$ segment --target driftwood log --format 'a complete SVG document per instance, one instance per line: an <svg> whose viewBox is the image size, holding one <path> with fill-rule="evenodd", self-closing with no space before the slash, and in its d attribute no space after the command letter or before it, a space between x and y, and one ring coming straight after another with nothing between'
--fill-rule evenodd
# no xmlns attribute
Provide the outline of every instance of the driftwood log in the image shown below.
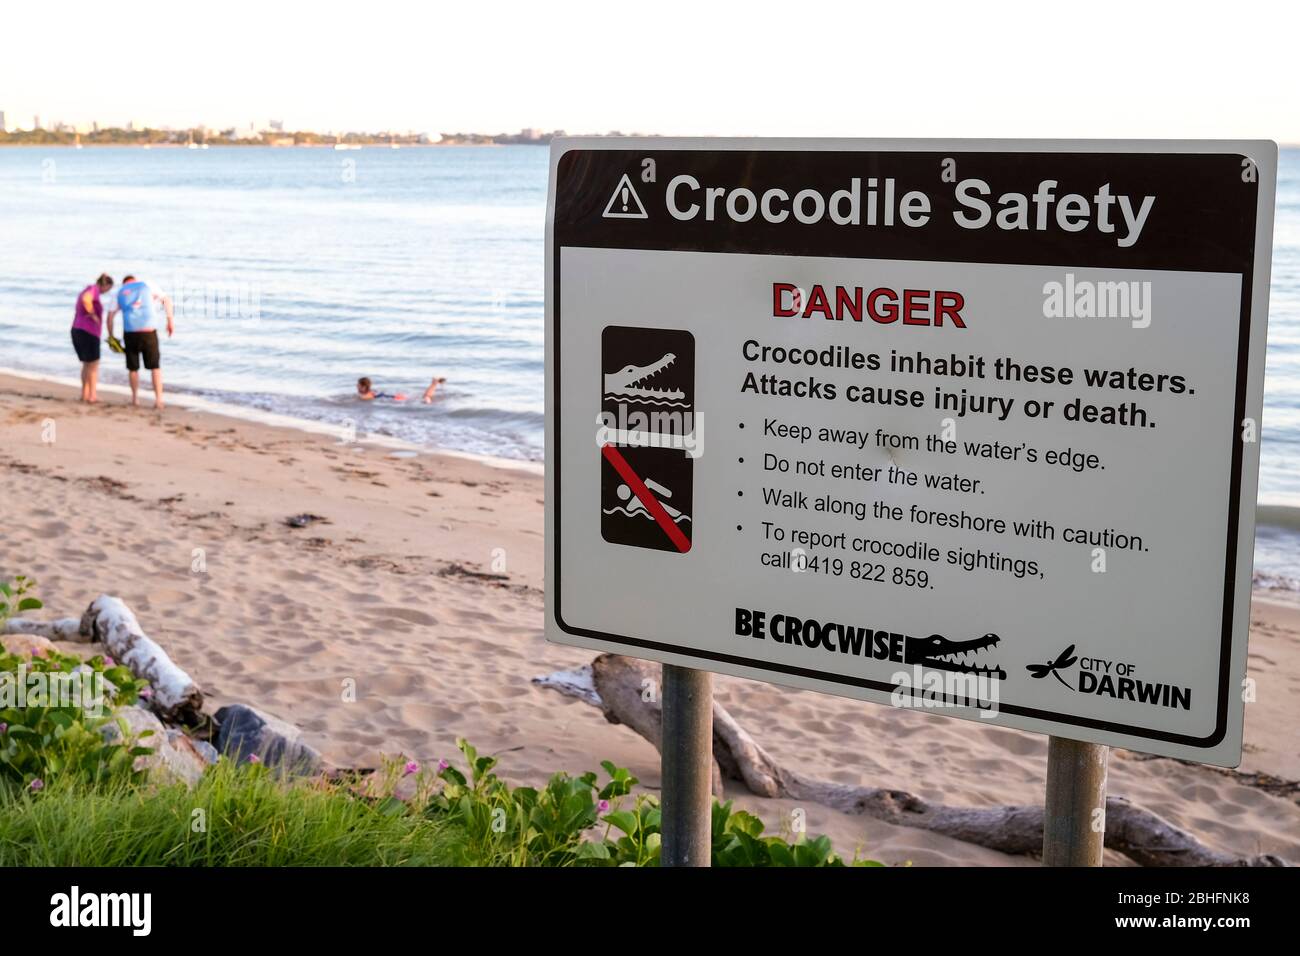
<svg viewBox="0 0 1300 956"><path fill-rule="evenodd" d="M40 622L22 618L13 618L6 622L5 633L24 634L42 637L55 641L82 642L86 639L81 634L81 621L76 618L66 618L48 622Z"/></svg>
<svg viewBox="0 0 1300 956"><path fill-rule="evenodd" d="M749 791L761 797L811 801L848 814L867 816L896 825L918 828L1012 855L1036 855L1041 852L1044 826L1043 806L959 807L933 803L904 790L847 785L815 779L780 766L716 700L713 713L714 793L721 795L723 778L741 781ZM597 657L588 671L567 672L537 679L539 683L598 706L611 723L626 725L660 749L662 729L659 695L646 690L660 685L660 666L652 662L606 654ZM1105 845L1144 866L1286 866L1277 855L1235 856L1206 847L1191 834L1120 797L1109 796L1106 803Z"/></svg>
<svg viewBox="0 0 1300 956"><path fill-rule="evenodd" d="M37 622L19 618L8 620L5 632L36 635L59 641L102 643L110 655L123 664L137 677L148 681L153 689L148 705L162 717L184 721L200 714L203 703L203 692L188 674L171 661L166 652L143 632L136 617L119 598L103 595L93 600L80 620L69 618L46 622Z"/></svg>

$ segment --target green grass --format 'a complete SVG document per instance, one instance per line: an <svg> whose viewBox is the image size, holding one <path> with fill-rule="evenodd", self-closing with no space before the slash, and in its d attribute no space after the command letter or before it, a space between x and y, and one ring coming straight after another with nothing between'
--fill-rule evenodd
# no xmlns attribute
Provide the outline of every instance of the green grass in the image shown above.
<svg viewBox="0 0 1300 956"><path fill-rule="evenodd" d="M395 800L362 800L340 787L318 783L288 783L262 768L236 767L224 761L210 770L192 791L180 786L143 788L126 782L109 786L77 783L55 784L36 796L12 789L0 790L0 866L446 866L476 862L465 858L464 829L452 823L430 819Z"/></svg>
<svg viewBox="0 0 1300 956"><path fill-rule="evenodd" d="M435 771L421 770L417 762L389 762L382 773L348 785L322 780L289 780L258 763L236 764L226 758L207 770L194 788L156 784L134 762L165 742L145 736L128 741L125 721L117 740L100 735L108 718L84 710L78 700L6 706L0 713L0 866L205 866L209 867L372 866L657 866L660 861L662 815L656 797L632 793L637 781L628 770L604 761L605 782L595 773L554 773L543 788L513 787L493 773L497 758L480 754L467 740L458 740L467 773L442 760ZM840 858L827 837L764 835L763 820L715 800L712 806L712 861L715 866L802 867L879 866L873 860ZM0 652L0 672L66 675L84 666L80 657L51 651L31 658ZM143 681L99 655L84 663L114 686L106 704L111 708L135 702ZM13 584L0 578L0 624L10 614L39 607L30 578L18 577Z"/></svg>

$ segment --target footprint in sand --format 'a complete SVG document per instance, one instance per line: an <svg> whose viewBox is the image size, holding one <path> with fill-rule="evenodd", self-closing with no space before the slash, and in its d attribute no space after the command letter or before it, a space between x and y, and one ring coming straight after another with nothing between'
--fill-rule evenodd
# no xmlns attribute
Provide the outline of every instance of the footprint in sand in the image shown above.
<svg viewBox="0 0 1300 956"><path fill-rule="evenodd" d="M359 690L363 687L366 692L390 699L410 695L425 695L427 691L426 681L423 675L410 672L394 672L381 675L364 677L358 683Z"/></svg>
<svg viewBox="0 0 1300 956"><path fill-rule="evenodd" d="M386 606L366 610L367 615L395 618L414 624L425 626L436 626L439 622L437 618L424 612L411 608Z"/></svg>
<svg viewBox="0 0 1300 956"><path fill-rule="evenodd" d="M986 728L986 736L989 741L1011 754L1018 756L1035 756L1041 754L1045 748L1041 738L1009 730L990 728Z"/></svg>
<svg viewBox="0 0 1300 956"><path fill-rule="evenodd" d="M193 594L175 589L165 588L159 588L150 591L149 599L152 604L163 605L171 605L187 603L195 599Z"/></svg>
<svg viewBox="0 0 1300 956"><path fill-rule="evenodd" d="M284 568L276 572L275 577L280 580L284 581L308 583L314 583L320 580L319 576L312 572L305 572L290 568Z"/></svg>
<svg viewBox="0 0 1300 956"><path fill-rule="evenodd" d="M407 703L399 706L397 712L398 722L409 727L421 727L434 728L443 727L457 720L463 716L459 711L449 707L432 704L421 704Z"/></svg>

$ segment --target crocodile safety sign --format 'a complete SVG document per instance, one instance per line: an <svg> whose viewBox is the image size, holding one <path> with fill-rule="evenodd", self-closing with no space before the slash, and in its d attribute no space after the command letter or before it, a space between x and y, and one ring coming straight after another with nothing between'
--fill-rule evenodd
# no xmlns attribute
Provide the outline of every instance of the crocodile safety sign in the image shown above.
<svg viewBox="0 0 1300 956"><path fill-rule="evenodd" d="M552 147L546 254L547 480L547 637L554 641L1053 735L1229 766L1240 762L1276 157L1272 142L765 141L760 140L560 139Z"/></svg>

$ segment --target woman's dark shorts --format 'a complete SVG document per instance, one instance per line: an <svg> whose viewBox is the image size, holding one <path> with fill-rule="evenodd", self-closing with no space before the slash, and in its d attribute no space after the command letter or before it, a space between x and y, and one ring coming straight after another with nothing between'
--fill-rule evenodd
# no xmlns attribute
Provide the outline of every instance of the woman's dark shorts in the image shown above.
<svg viewBox="0 0 1300 956"><path fill-rule="evenodd" d="M100 361L100 349L101 345L99 337L83 329L73 327L71 334L73 345L79 360L84 363Z"/></svg>
<svg viewBox="0 0 1300 956"><path fill-rule="evenodd" d="M157 334L156 330L139 332L124 332L124 343L127 369L131 371L139 371L142 354L145 369L154 370L160 368L160 354Z"/></svg>

